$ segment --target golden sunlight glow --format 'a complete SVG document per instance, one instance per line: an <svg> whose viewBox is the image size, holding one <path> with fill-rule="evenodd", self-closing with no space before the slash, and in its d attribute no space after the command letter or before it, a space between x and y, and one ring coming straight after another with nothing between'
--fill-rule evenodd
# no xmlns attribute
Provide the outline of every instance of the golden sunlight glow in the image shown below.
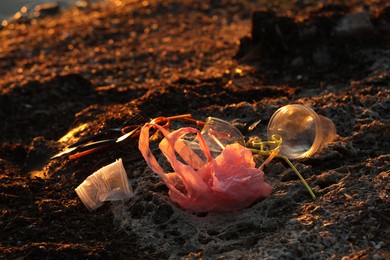
<svg viewBox="0 0 390 260"><path fill-rule="evenodd" d="M123 5L122 1L120 0L116 0L114 3L115 5L119 7Z"/></svg>
<svg viewBox="0 0 390 260"><path fill-rule="evenodd" d="M43 179L47 179L49 178L47 174L46 174L44 170L34 170L36 171L31 171L29 174L31 179L34 179L38 178Z"/></svg>
<svg viewBox="0 0 390 260"><path fill-rule="evenodd" d="M58 140L60 142L67 142L72 139L74 139L76 134L81 132L88 128L89 125L86 123L85 123L71 130L65 135Z"/></svg>
<svg viewBox="0 0 390 260"><path fill-rule="evenodd" d="M22 13L21 12L17 12L16 14L15 12L14 19L16 19L17 20L21 18L22 17Z"/></svg>
<svg viewBox="0 0 390 260"><path fill-rule="evenodd" d="M239 68L236 68L235 71L236 75L241 76L243 75L243 70Z"/></svg>

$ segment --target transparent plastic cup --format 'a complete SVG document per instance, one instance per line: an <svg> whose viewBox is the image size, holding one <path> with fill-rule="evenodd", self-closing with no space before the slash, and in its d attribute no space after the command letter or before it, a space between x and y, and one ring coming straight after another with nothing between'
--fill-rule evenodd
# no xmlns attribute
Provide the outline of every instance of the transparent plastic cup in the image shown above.
<svg viewBox="0 0 390 260"><path fill-rule="evenodd" d="M201 132L211 152L220 153L226 146L230 144L237 143L245 147L245 138L237 128L230 123L221 119L213 117L209 117L206 119L206 123Z"/></svg>
<svg viewBox="0 0 390 260"><path fill-rule="evenodd" d="M237 128L230 123L221 119L212 117L208 117L202 130L201 129L201 133L208 147L213 158L217 157L228 144L238 143L245 147L245 138ZM194 139L190 137L189 139L181 139L182 143L183 142L190 148L205 162L206 159L201 151L198 139L196 136Z"/></svg>
<svg viewBox="0 0 390 260"><path fill-rule="evenodd" d="M113 201L127 199L133 196L133 192L131 187L129 184L127 176L121 158L113 163L103 167L91 175L82 183L78 186L75 190L79 197L87 208L91 211L96 209L102 205L104 201Z"/></svg>
<svg viewBox="0 0 390 260"><path fill-rule="evenodd" d="M280 150L281 154L291 159L295 159L309 157L319 150L324 144L331 142L336 138L336 129L334 123L329 119L323 116L319 115L310 108L306 106L295 104L282 107L274 113L269 122L267 132L268 139L271 140L272 135L279 134L282 138L282 144Z"/></svg>

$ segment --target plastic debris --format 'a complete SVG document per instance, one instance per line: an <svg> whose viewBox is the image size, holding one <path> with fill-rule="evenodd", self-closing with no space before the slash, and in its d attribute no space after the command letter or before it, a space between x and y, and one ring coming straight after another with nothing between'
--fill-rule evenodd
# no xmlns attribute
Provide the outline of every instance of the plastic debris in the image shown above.
<svg viewBox="0 0 390 260"><path fill-rule="evenodd" d="M142 127L139 142L139 148L149 167L163 179L169 189L169 195L173 202L188 210L195 212L224 211L228 211L239 210L248 207L257 200L269 196L272 191L272 187L264 181L264 172L255 166L251 150L237 143L227 145L216 158L212 158L209 148L202 134L196 129L187 127L171 132L157 124L149 123ZM171 164L174 172L166 173L156 160L149 147L149 132L152 127L156 128L166 137L159 143L159 148ZM205 162L187 145L180 138L189 133L193 133L197 135L200 148L206 158ZM176 153L181 157L184 162L178 160Z"/></svg>
<svg viewBox="0 0 390 260"><path fill-rule="evenodd" d="M128 182L127 174L126 174L121 158L113 163L103 167L91 175L82 183L75 189L76 192L84 204L90 211L94 210L103 205L103 201L114 201L128 199L133 196L133 192L131 187Z"/></svg>
<svg viewBox="0 0 390 260"><path fill-rule="evenodd" d="M291 159L303 158L311 156L327 143L331 142L337 137L335 125L329 118L319 115L310 108L309 107L297 104L287 105L278 109L273 115L269 121L267 134L269 140L272 140L272 136L276 134L280 135L284 141L282 142L279 153Z"/></svg>

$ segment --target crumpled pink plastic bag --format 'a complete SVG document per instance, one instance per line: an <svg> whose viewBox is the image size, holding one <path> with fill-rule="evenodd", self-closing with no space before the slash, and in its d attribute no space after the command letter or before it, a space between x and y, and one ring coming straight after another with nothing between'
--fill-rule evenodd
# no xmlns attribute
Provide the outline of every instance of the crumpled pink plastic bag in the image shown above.
<svg viewBox="0 0 390 260"><path fill-rule="evenodd" d="M161 176L169 189L169 195L172 201L186 209L195 212L224 211L230 211L242 209L248 207L255 201L261 198L267 197L272 191L272 187L264 181L264 173L256 167L250 150L238 144L227 145L220 155L213 159L204 138L198 130L193 128L184 128L171 132L157 124L149 123L142 127L139 142L139 148L150 168L160 176ZM152 153L149 147L149 131L151 127L155 127L163 133L165 137L160 143L159 147L170 163L174 171L171 173L166 173L158 163ZM188 133L196 133L198 138L201 150L207 159L206 163L191 149L179 138ZM178 161L176 154L180 156L185 163Z"/></svg>

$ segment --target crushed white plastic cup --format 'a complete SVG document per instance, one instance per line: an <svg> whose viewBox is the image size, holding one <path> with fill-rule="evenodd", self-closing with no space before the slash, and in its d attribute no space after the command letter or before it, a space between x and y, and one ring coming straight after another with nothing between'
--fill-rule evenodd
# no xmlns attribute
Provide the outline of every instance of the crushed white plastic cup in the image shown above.
<svg viewBox="0 0 390 260"><path fill-rule="evenodd" d="M102 205L104 201L111 201L122 200L130 198L134 195L131 187L129 184L127 176L121 158L113 163L103 167L91 175L82 183L78 186L75 190L77 194L86 207L91 211L96 209Z"/></svg>
<svg viewBox="0 0 390 260"><path fill-rule="evenodd" d="M213 117L209 117L206 119L206 123L201 131L201 132L211 152L215 152L220 153L226 146L230 144L237 143L245 147L246 143L244 137L238 129L230 123L221 119Z"/></svg>
<svg viewBox="0 0 390 260"><path fill-rule="evenodd" d="M267 132L268 140L272 140L272 135L279 134L282 138L282 142L280 150L281 154L291 159L295 159L309 157L319 150L324 144L331 142L336 138L336 128L334 124L330 119L320 115L307 106L296 104L291 105L287 105L278 109L272 116L269 122Z"/></svg>

